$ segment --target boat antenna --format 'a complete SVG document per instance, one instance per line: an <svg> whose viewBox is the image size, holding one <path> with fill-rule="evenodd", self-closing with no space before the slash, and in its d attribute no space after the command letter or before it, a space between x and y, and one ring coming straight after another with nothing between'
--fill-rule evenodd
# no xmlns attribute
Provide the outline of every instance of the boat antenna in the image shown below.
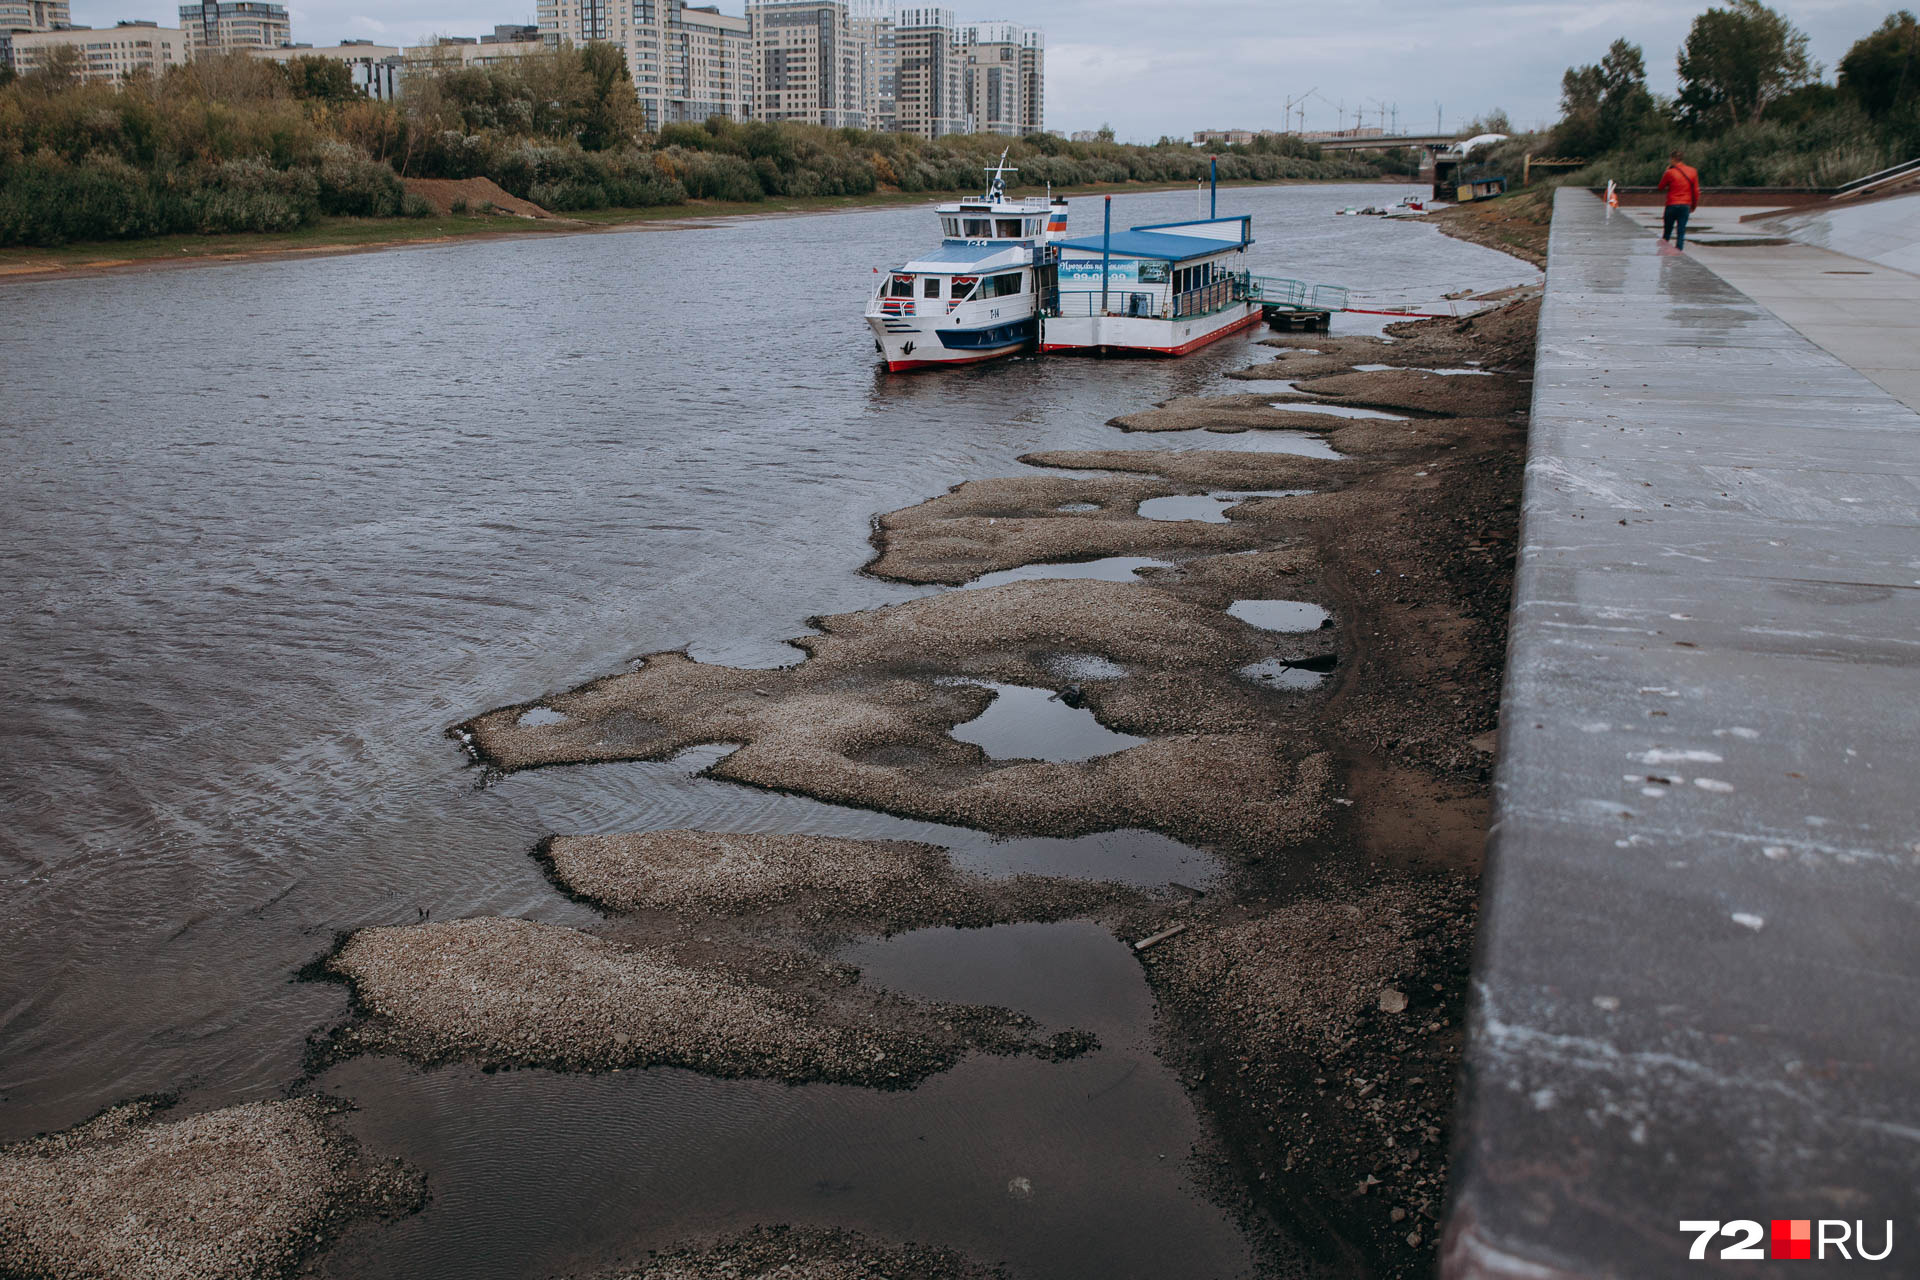
<svg viewBox="0 0 1920 1280"><path fill-rule="evenodd" d="M1018 169L1008 169L1005 163L1011 144L1004 150L996 166L986 170L991 176L985 199L990 202L997 201L1004 201L1006 197L1003 175L1010 172L1017 173Z"/></svg>

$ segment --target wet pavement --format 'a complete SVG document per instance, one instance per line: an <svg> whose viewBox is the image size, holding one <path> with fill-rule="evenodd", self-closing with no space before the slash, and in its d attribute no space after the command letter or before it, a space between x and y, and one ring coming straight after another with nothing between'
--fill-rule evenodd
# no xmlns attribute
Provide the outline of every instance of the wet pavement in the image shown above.
<svg viewBox="0 0 1920 1280"><path fill-rule="evenodd" d="M1657 1277L1702 1275L1680 1221L1846 1217L1877 1242L1889 1218L1906 1230L1916 1214L1914 1068L1920 1048L1913 984L1920 971L1920 825L1914 781L1920 730L1920 417L1688 256L1660 253L1657 238L1583 191L1561 190L1556 201L1539 356L1462 1131L1444 1271L1449 1277Z"/></svg>

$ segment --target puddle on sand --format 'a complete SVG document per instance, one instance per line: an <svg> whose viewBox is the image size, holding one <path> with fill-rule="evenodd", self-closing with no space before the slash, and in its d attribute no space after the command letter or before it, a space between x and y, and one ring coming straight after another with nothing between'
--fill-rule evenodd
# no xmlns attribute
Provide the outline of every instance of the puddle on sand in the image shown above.
<svg viewBox="0 0 1920 1280"><path fill-rule="evenodd" d="M1156 447L1176 451L1228 451L1287 454L1320 459L1337 460L1345 457L1330 446L1322 436L1309 432L1279 429L1251 429L1240 432L1220 432L1206 431L1153 433L1146 435L1141 445L1128 447Z"/></svg>
<svg viewBox="0 0 1920 1280"><path fill-rule="evenodd" d="M1172 568L1171 562L1143 557L1107 557L1089 561L1071 562L1035 563L986 574L965 584L963 589L987 588L1019 581L1046 579L1088 579L1122 582L1133 581L1138 570L1145 568Z"/></svg>
<svg viewBox="0 0 1920 1280"><path fill-rule="evenodd" d="M1408 421L1407 416L1351 406L1292 402L1273 402L1270 407L1280 410L1328 415L1351 419L1398 421Z"/></svg>
<svg viewBox="0 0 1920 1280"><path fill-rule="evenodd" d="M1096 681L1123 679L1128 673L1126 668L1099 655L1085 654L1061 654L1048 659L1043 663L1050 673L1068 681Z"/></svg>
<svg viewBox="0 0 1920 1280"><path fill-rule="evenodd" d="M1087 502L1073 502L1060 505L1054 509L1058 513L1084 513L1102 510L1100 504Z"/></svg>
<svg viewBox="0 0 1920 1280"><path fill-rule="evenodd" d="M1304 490L1216 492L1205 495L1176 495L1147 499L1137 507L1137 514L1143 518L1165 521L1196 521L1210 523L1228 523L1226 511L1249 499L1305 496L1313 492Z"/></svg>
<svg viewBox="0 0 1920 1280"><path fill-rule="evenodd" d="M1492 376L1491 371L1475 368L1425 368L1376 364L1353 365L1354 371L1365 372L1401 371L1429 373L1444 376Z"/></svg>
<svg viewBox="0 0 1920 1280"><path fill-rule="evenodd" d="M1316 688L1325 678L1326 673L1290 664L1279 658L1270 658L1238 669L1236 675L1242 679L1267 688L1290 690L1306 690Z"/></svg>
<svg viewBox="0 0 1920 1280"><path fill-rule="evenodd" d="M1250 1277L1253 1255L1235 1224L1192 1185L1186 1159L1203 1130L1180 1084L1153 1053L1151 996L1126 945L1092 923L924 931L857 945L845 953L876 986L962 1001L999 1003L1031 1013L1050 1028L1081 1027L1099 1036L1099 1049L1059 1064L975 1054L909 1092L719 1079L673 1068L578 1076L535 1070L486 1074L463 1064L425 1071L391 1058L356 1059L325 1073L319 1085L358 1104L341 1122L372 1149L399 1156L425 1171L433 1196L420 1214L346 1240L320 1267L331 1280L508 1280L597 1271L618 1256L773 1222L852 1228L885 1238L941 1243L1029 1275L1079 1280L1132 1275Z"/></svg>
<svg viewBox="0 0 1920 1280"><path fill-rule="evenodd" d="M1279 600L1237 600L1227 610L1229 615L1263 630L1279 632L1305 632L1315 630L1330 620L1330 613L1321 606L1307 602Z"/></svg>
<svg viewBox="0 0 1920 1280"><path fill-rule="evenodd" d="M986 681L960 681L993 691L995 700L977 717L954 727L950 734L955 740L979 746L993 760L1040 760L1057 763L1080 762L1112 754L1143 744L1146 739L1108 729L1087 708L1069 706L1062 696L1051 690Z"/></svg>
<svg viewBox="0 0 1920 1280"><path fill-rule="evenodd" d="M546 706L536 706L526 711L515 720L516 727L539 727L566 723L569 718L564 714Z"/></svg>
<svg viewBox="0 0 1920 1280"><path fill-rule="evenodd" d="M478 793L494 821L528 832L527 848L542 834L613 834L682 828L709 831L917 841L947 848L957 869L984 875L1040 874L1112 880L1148 888L1176 882L1201 888L1218 878L1222 866L1213 855L1156 832L1129 827L1073 837L999 837L984 831L833 804L698 776L734 748L717 745L694 748L662 762L621 762L578 768L548 768L507 775ZM512 908L556 923L577 924L584 908L541 906L545 897Z"/></svg>

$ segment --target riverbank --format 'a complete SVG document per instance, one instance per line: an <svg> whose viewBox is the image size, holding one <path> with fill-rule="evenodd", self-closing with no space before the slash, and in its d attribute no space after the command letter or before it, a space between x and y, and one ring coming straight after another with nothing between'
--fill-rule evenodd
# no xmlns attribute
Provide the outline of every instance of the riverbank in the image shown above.
<svg viewBox="0 0 1920 1280"><path fill-rule="evenodd" d="M53 248L0 248L0 285L13 281L93 276L108 273L357 254L461 242L628 231L697 229L720 221L871 211L932 204L977 196L977 191L883 192L861 196L776 197L757 202L696 200L672 206L588 211L535 219L499 213L438 214L425 218L323 218L295 232L169 237L73 244ZM1185 184L1120 183L1059 189L1056 193L1067 197L1148 193L1187 189ZM1363 179L1222 182L1221 188L1352 184ZM1405 179L1383 179L1379 182L1404 184Z"/></svg>
<svg viewBox="0 0 1920 1280"><path fill-rule="evenodd" d="M1029 455L1034 474L979 481L878 520L870 574L966 587L868 613L816 619L797 667L740 671L664 653L590 686L477 716L455 731L492 770L672 758L699 741L739 743L708 775L778 792L1020 837L1148 827L1222 855L1219 879L1169 898L1054 895L1052 914L1097 919L1134 944L1161 1011L1161 1048L1218 1134L1206 1179L1272 1253L1371 1274L1412 1277L1430 1272L1441 1207L1509 600L1537 301L1520 301L1468 319L1394 325L1387 340L1309 335L1270 341L1282 354L1235 375L1275 391L1183 399L1114 420L1124 433L1217 435L1217 449L1126 448ZM914 874L863 877L863 907L850 911L834 857L774 858L778 894L766 892L768 848L743 851L710 834L683 832L554 844L554 877L570 892L616 910L605 937L672 938L676 961L703 954L769 982L848 933L982 924L977 895L925 897ZM416 1049L435 1021L406 1011L446 990L483 991L476 973L401 962L387 971L379 997L337 1040L442 1061ZM979 722L1010 687L1067 697L1097 731L1130 737L1088 758L1021 744L1039 711L1017 712L995 752L970 745L954 726ZM541 979L542 959L509 946L495 960L533 983L464 1008L478 1043L514 1043L526 1007L585 998L574 977ZM779 1030L743 1028L726 1073L768 1054L777 1078L885 1081L792 1065ZM658 879L659 845L670 851L673 879L712 874L729 936L720 937L706 893L634 891ZM1080 572L1122 555L1141 564L1115 581L1084 581ZM889 1036L925 1022L910 1010L870 1007ZM1219 514L1165 518L1150 503L1218 504ZM604 1043L558 1066L610 1061ZM1035 578L990 586L1011 567ZM588 1017L590 1040L614 1023Z"/></svg>
<svg viewBox="0 0 1920 1280"><path fill-rule="evenodd" d="M1553 188L1542 186L1488 200L1450 207L1431 216L1427 219L1448 235L1512 255L1545 270L1548 234L1552 211Z"/></svg>

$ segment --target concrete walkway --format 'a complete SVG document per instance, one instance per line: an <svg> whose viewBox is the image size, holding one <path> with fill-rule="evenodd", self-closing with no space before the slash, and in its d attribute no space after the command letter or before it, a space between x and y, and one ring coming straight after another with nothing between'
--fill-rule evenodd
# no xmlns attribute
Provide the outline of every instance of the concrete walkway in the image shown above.
<svg viewBox="0 0 1920 1280"><path fill-rule="evenodd" d="M1661 255L1656 236L1579 190L1557 195L1539 357L1463 1113L1443 1266L1446 1277L1698 1277L1740 1268L1691 1260L1680 1221L1861 1221L1875 1251L1892 1219L1894 1258L1864 1274L1920 1274L1920 1244L1910 1237L1920 1206L1920 417L1688 255ZM1742 1243L1739 1233L1714 1238L1705 1258Z"/></svg>
<svg viewBox="0 0 1920 1280"><path fill-rule="evenodd" d="M1920 411L1920 276L1879 263L1803 243L1736 245L1726 241L1781 236L1781 229L1766 222L1738 223L1735 219L1756 210L1735 208L1719 211L1703 208L1698 215L1706 225L1696 237L1692 231L1686 252L1750 298L1762 304L1805 337L1863 374L1909 407ZM1619 210L1632 220L1659 229L1662 214L1659 209ZM1908 208L1920 226L1919 195L1881 204L1876 209Z"/></svg>

